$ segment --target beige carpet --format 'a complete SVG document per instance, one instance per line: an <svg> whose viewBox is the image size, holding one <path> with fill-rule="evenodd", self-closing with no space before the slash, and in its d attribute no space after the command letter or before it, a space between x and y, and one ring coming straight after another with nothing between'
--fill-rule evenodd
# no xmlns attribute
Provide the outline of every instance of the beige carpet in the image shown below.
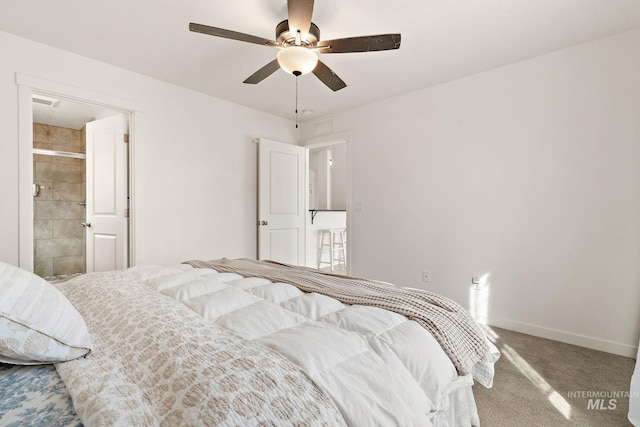
<svg viewBox="0 0 640 427"><path fill-rule="evenodd" d="M629 391L629 384L635 363L633 359L491 327L495 335L494 342L503 354L497 363L494 387L488 390L478 384L473 387L482 427L507 426L541 427L552 426L632 426L627 419L629 396L618 397Z"/></svg>

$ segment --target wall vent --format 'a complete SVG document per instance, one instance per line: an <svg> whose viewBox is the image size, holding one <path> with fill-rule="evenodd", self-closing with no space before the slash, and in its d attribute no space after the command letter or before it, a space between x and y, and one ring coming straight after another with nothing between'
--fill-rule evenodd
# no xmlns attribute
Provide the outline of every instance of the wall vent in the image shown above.
<svg viewBox="0 0 640 427"><path fill-rule="evenodd" d="M314 136L318 136L329 135L334 133L334 119L330 118L322 121L315 122L314 132Z"/></svg>
<svg viewBox="0 0 640 427"><path fill-rule="evenodd" d="M60 100L42 95L34 94L33 93L32 98L33 103L42 105L53 108L57 106L60 102Z"/></svg>

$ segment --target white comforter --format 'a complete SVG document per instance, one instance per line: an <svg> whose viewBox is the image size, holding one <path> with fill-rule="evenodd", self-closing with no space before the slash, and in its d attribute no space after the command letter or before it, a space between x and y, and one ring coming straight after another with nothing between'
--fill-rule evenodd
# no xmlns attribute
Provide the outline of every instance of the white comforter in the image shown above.
<svg viewBox="0 0 640 427"><path fill-rule="evenodd" d="M93 350L85 357L55 365L68 390L79 418L85 426L134 426L138 427L213 426L346 426L340 411L330 397L297 366L283 356L257 343L248 341L220 326L213 324L178 301L166 297L149 287L148 280L179 271L174 269L138 267L126 270L87 274L64 283L60 289L83 316L91 336Z"/></svg>
<svg viewBox="0 0 640 427"><path fill-rule="evenodd" d="M257 278L244 278L234 273L219 273L214 270L181 265L173 269L162 269L162 275L149 280L149 285L160 293L180 301L206 319L243 337L275 350L296 364L333 399L348 426L411 426L448 425L444 413L449 409L454 392L473 383L471 376L459 377L452 363L433 337L416 323L401 315L374 307L348 306L334 299L314 293L306 294L293 286ZM470 419L476 419L477 414L471 412ZM490 345L491 351L497 353L495 347ZM467 426L472 420L462 420Z"/></svg>

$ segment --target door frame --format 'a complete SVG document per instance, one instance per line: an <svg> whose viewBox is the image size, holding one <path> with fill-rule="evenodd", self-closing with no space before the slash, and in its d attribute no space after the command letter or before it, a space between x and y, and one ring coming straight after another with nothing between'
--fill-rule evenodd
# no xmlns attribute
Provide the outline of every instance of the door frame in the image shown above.
<svg viewBox="0 0 640 427"><path fill-rule="evenodd" d="M87 89L47 80L21 73L16 73L16 83L18 87L18 118L19 172L18 181L19 203L18 215L19 251L19 266L24 269L33 272L34 268L34 232L33 228L34 208L32 191L33 179L33 116L32 97L34 93L82 104L94 105L122 113L125 117L129 135L129 147L127 184L129 196L128 266L135 265L135 197L134 193L135 135L135 123L136 113L141 112L140 104L134 101Z"/></svg>
<svg viewBox="0 0 640 427"><path fill-rule="evenodd" d="M346 275L352 274L352 262L348 260L353 260L352 253L352 230L351 226L352 204L352 183L351 150L352 131L346 131L317 137L301 141L300 145L306 148L308 153L310 149L320 148L342 143L346 144L346 198L347 196L346 205L347 209L346 214L346 224L347 228L346 232L347 250L347 264ZM309 192L307 187L307 193L305 211L309 211ZM307 183L308 181L308 164L307 166Z"/></svg>

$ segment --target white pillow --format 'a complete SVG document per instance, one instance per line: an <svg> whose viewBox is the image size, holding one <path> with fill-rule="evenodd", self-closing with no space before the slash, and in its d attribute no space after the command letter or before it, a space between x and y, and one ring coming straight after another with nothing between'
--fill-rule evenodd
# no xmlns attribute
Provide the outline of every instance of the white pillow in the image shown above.
<svg viewBox="0 0 640 427"><path fill-rule="evenodd" d="M26 365L61 362L71 360L87 354L91 349L91 340L84 320L68 299L55 287L41 278L27 271L0 261L0 362Z"/></svg>

